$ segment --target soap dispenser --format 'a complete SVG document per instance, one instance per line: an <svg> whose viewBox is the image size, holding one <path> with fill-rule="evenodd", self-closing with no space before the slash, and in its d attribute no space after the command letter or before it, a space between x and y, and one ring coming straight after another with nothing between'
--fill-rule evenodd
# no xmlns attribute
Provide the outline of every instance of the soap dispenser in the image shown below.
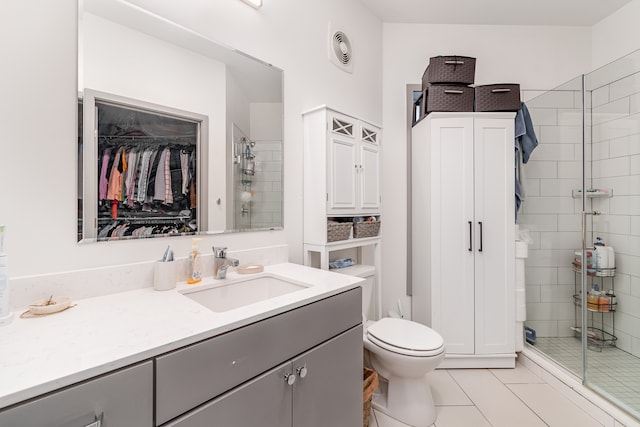
<svg viewBox="0 0 640 427"><path fill-rule="evenodd" d="M189 284L194 284L200 282L202 279L201 267L200 256L197 245L198 241L202 239L198 238L193 238L192 243L192 249L190 253L188 262L189 264L189 272L187 282Z"/></svg>

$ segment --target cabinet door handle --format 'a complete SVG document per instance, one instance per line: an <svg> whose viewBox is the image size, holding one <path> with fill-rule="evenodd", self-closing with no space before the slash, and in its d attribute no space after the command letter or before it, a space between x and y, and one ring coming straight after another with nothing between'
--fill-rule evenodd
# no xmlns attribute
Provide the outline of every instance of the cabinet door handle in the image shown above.
<svg viewBox="0 0 640 427"><path fill-rule="evenodd" d="M301 379L306 377L308 373L306 366L301 366L296 369L296 372L297 374Z"/></svg>
<svg viewBox="0 0 640 427"><path fill-rule="evenodd" d="M468 221L469 229L469 246L468 251L471 252L473 251L472 246L472 232L473 234L472 225L472 221Z"/></svg>
<svg viewBox="0 0 640 427"><path fill-rule="evenodd" d="M291 386L295 383L296 379L296 375L292 373L288 373L284 375L284 379L287 384Z"/></svg>
<svg viewBox="0 0 640 427"><path fill-rule="evenodd" d="M103 417L103 413L98 414L100 415L95 415L95 421L85 426L86 427L101 427L102 425Z"/></svg>
<svg viewBox="0 0 640 427"><path fill-rule="evenodd" d="M482 252L483 250L483 225L482 221L480 221L478 222L479 226L479 238L480 236L479 250L477 251Z"/></svg>

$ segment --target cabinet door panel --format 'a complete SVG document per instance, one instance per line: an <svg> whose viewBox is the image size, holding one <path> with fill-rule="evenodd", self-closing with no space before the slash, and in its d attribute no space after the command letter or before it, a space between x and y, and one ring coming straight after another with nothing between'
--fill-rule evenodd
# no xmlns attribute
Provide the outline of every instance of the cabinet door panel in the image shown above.
<svg viewBox="0 0 640 427"><path fill-rule="evenodd" d="M329 210L332 211L343 209L355 209L356 205L356 176L357 170L355 145L353 141L349 141L338 139L332 139L330 142L330 150L329 201Z"/></svg>
<svg viewBox="0 0 640 427"><path fill-rule="evenodd" d="M151 427L153 423L153 377L152 362L148 362L121 370L68 388L5 411L0 412L0 426L57 427L76 427L88 425L95 420L95 415L103 413L103 425L111 427Z"/></svg>
<svg viewBox="0 0 640 427"><path fill-rule="evenodd" d="M291 425L292 398L293 386L288 384L285 380L285 374L292 372L292 363L288 362L237 388L165 425L165 427L192 427L213 426L236 427L283 427Z"/></svg>
<svg viewBox="0 0 640 427"><path fill-rule="evenodd" d="M474 317L473 248L476 244L471 233L469 222L473 227L473 191L474 187L473 174L473 119L442 119L433 124L432 134L433 154L431 161L433 183L431 186L432 194L425 194L424 197L431 197L432 223L439 225L432 228L431 254L432 258L432 296L433 328L443 335L447 353L464 354L474 354L474 336L473 325Z"/></svg>
<svg viewBox="0 0 640 427"><path fill-rule="evenodd" d="M293 405L293 426L298 427L357 426L362 424L362 326L360 325L330 340L295 359L293 363L293 369L306 368L306 374L303 378L299 375L294 386Z"/></svg>
<svg viewBox="0 0 640 427"><path fill-rule="evenodd" d="M514 344L514 260L514 229L515 217L514 194L514 149L512 121L489 119L475 119L475 183L476 187L475 202L476 238L480 241L480 223L482 223L482 252L476 251L475 273L476 291L476 312L475 321L477 354L513 353Z"/></svg>
<svg viewBox="0 0 640 427"><path fill-rule="evenodd" d="M360 170L361 178L361 205L363 209L379 209L380 205L379 151L377 146L366 145L362 145L361 154L362 169Z"/></svg>

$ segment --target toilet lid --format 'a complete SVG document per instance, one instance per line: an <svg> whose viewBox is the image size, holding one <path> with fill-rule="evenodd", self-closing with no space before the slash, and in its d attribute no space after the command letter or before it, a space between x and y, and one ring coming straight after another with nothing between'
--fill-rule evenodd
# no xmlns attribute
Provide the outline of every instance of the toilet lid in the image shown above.
<svg viewBox="0 0 640 427"><path fill-rule="evenodd" d="M431 352L442 348L444 344L442 336L427 326L409 320L394 318L384 318L371 325L368 329L368 335L377 341L399 349L408 350L414 352Z"/></svg>

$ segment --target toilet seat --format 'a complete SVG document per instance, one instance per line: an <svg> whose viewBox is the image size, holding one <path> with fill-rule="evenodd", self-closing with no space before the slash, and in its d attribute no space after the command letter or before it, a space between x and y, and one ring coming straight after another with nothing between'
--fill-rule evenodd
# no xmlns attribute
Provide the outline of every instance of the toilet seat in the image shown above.
<svg viewBox="0 0 640 427"><path fill-rule="evenodd" d="M440 355L444 350L444 340L438 333L424 325L409 320L393 318L384 318L367 327L367 335L370 341L380 347L392 352L410 356L421 357L430 357Z"/></svg>

